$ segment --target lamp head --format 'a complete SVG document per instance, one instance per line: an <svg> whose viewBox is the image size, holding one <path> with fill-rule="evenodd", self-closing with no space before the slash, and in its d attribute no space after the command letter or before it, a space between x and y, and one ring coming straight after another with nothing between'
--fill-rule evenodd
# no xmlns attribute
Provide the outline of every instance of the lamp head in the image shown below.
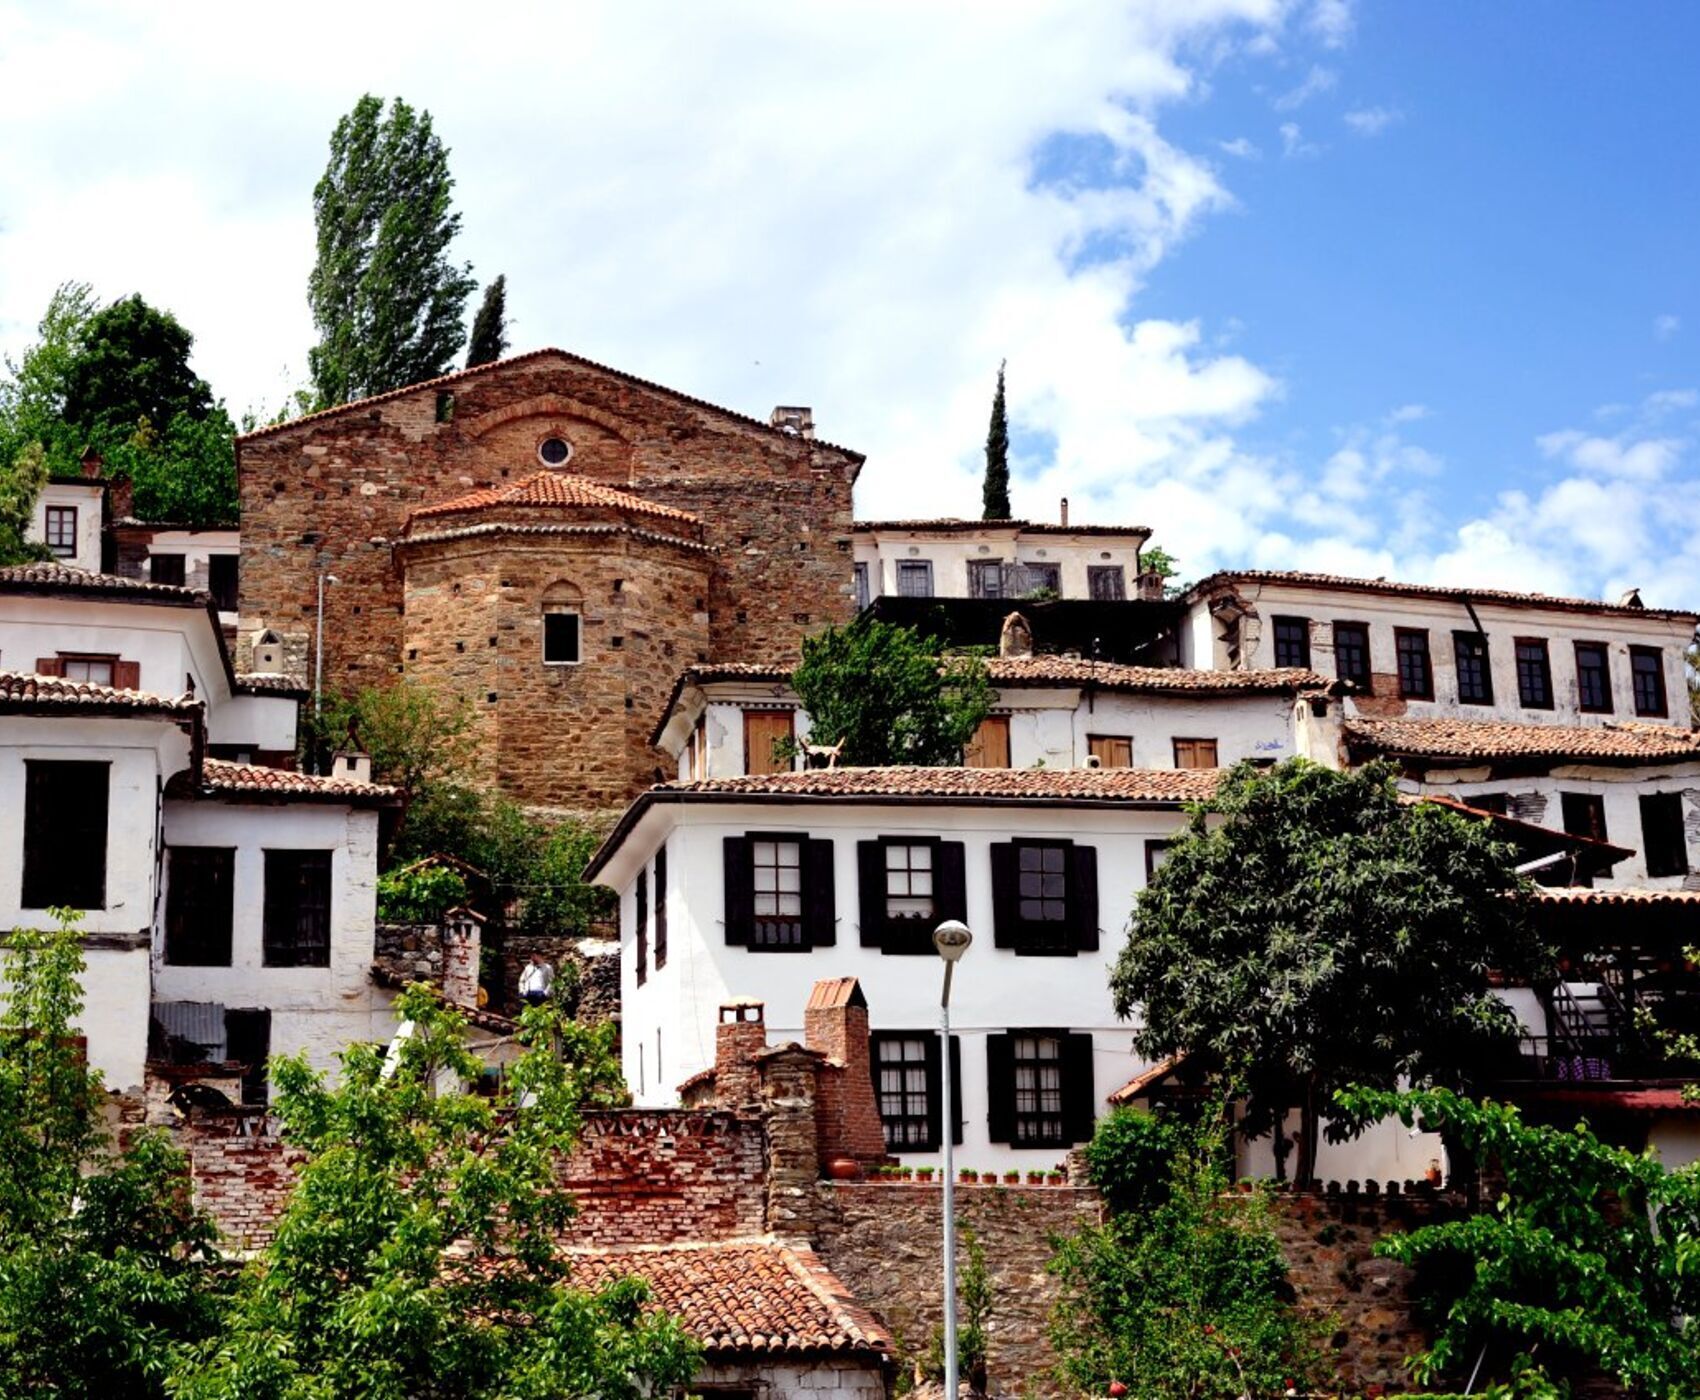
<svg viewBox="0 0 1700 1400"><path fill-rule="evenodd" d="M934 945L941 957L948 963L954 963L962 957L972 942L972 932L963 922L950 920L940 924L936 929L933 936Z"/></svg>

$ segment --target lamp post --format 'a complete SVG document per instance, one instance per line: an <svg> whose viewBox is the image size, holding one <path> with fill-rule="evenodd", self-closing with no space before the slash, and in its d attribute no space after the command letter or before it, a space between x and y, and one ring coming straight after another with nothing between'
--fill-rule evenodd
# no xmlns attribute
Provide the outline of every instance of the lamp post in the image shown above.
<svg viewBox="0 0 1700 1400"><path fill-rule="evenodd" d="M945 965L941 999L941 1131L943 1155L943 1253L944 1275L943 1312L945 1387L945 1400L958 1400L958 1355L957 1350L953 1140L955 1127L952 1089L949 1002L954 969L973 939L969 927L952 919L937 926L932 940Z"/></svg>
<svg viewBox="0 0 1700 1400"><path fill-rule="evenodd" d="M313 706L314 728L313 753L313 769L316 774L320 770L319 745L321 737L318 731L321 708L325 587L327 583L336 584L339 579L321 569L317 581L317 601L315 635L315 656Z"/></svg>

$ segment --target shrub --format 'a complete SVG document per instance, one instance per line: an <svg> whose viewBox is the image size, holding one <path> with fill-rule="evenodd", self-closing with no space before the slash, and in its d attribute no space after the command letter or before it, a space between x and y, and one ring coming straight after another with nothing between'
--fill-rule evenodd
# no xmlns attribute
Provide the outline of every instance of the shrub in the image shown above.
<svg viewBox="0 0 1700 1400"><path fill-rule="evenodd" d="M447 909L464 904L468 897L467 885L461 874L450 866L437 865L402 868L380 876L377 887L379 921L391 923L436 923Z"/></svg>
<svg viewBox="0 0 1700 1400"><path fill-rule="evenodd" d="M1144 1211L1166 1199L1170 1193L1176 1159L1189 1137L1187 1129L1171 1116L1123 1106L1101 1121L1085 1152L1090 1179L1114 1212Z"/></svg>

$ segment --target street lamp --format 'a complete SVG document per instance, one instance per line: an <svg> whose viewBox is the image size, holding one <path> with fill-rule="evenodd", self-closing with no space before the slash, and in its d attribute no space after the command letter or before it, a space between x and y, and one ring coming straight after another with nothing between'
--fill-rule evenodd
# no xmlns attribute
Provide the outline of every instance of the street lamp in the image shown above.
<svg viewBox="0 0 1700 1400"><path fill-rule="evenodd" d="M315 655L313 708L314 726L313 751L313 769L316 774L320 769L319 750L320 736L318 731L321 706L325 585L340 582L335 576L321 570L318 575L317 586L317 604L315 634Z"/></svg>
<svg viewBox="0 0 1700 1400"><path fill-rule="evenodd" d="M953 1140L955 1123L952 1090L949 1002L954 969L972 942L972 932L963 922L952 920L939 924L933 935L934 945L945 964L941 1001L941 1130L943 1153L944 1366L945 1370L944 1400L958 1400L958 1355L957 1350Z"/></svg>

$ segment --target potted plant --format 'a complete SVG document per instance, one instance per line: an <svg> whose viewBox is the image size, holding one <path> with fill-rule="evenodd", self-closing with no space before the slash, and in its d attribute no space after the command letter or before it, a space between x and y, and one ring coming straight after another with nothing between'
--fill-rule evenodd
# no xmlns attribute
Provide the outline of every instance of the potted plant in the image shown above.
<svg viewBox="0 0 1700 1400"><path fill-rule="evenodd" d="M928 1166L917 1169L917 1177L922 1184L930 1184L935 1174L935 1168Z"/></svg>
<svg viewBox="0 0 1700 1400"><path fill-rule="evenodd" d="M963 1168L959 1170L959 1181L964 1184L973 1184L978 1182L979 1174L977 1170L972 1168Z"/></svg>
<svg viewBox="0 0 1700 1400"><path fill-rule="evenodd" d="M1046 1179L1048 1184L1054 1187L1064 1186L1066 1179L1065 1173L1059 1169L1052 1169L1046 1173Z"/></svg>
<svg viewBox="0 0 1700 1400"><path fill-rule="evenodd" d="M1033 1186L1039 1186L1044 1184L1046 1173L1040 1169L1029 1169L1026 1174L1026 1180L1028 1185Z"/></svg>
<svg viewBox="0 0 1700 1400"><path fill-rule="evenodd" d="M901 1166L896 1169L898 1179L906 1182L912 1179L914 1172L913 1167Z"/></svg>
<svg viewBox="0 0 1700 1400"><path fill-rule="evenodd" d="M1019 1170L1015 1169L1008 1169L1003 1174L1003 1180L1006 1185L1015 1185L1019 1184L1021 1175Z"/></svg>

